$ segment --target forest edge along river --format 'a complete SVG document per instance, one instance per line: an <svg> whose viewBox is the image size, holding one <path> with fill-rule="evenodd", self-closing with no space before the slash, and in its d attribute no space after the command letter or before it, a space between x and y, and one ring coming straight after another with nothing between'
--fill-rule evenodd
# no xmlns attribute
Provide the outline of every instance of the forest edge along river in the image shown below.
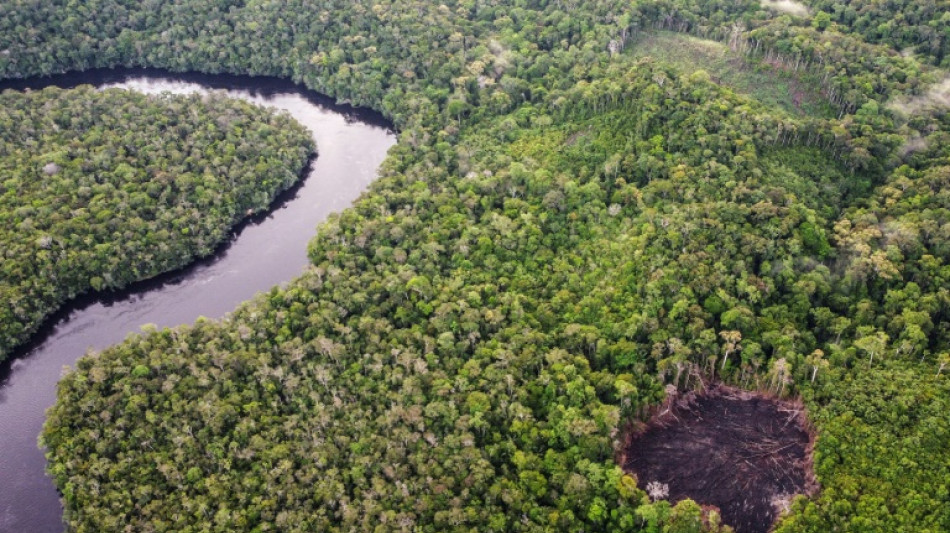
<svg viewBox="0 0 950 533"><path fill-rule="evenodd" d="M212 255L185 268L137 283L122 291L98 293L80 297L53 315L31 339L0 366L0 532L63 532L62 507L52 481L46 476L44 452L36 446L46 409L54 403L56 387L64 366L70 366L89 349L99 350L116 343L150 323L162 328L193 322L199 317L220 318L257 293L297 277L308 264L306 248L320 222L351 205L376 177L377 169L396 139L390 124L378 113L336 104L333 100L288 81L273 78L220 75L176 74L154 69L98 70L44 78L0 81L0 90L36 90L51 86L70 88L85 84L103 88L120 87L147 93L182 93L224 91L228 96L286 111L312 132L320 155L312 160L300 182L277 198L269 211L250 217L233 229L231 238Z"/></svg>

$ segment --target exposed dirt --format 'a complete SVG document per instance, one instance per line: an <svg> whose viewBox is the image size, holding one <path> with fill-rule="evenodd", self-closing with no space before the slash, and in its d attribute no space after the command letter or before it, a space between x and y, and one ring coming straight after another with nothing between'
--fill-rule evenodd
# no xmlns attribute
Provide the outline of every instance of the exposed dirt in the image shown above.
<svg viewBox="0 0 950 533"><path fill-rule="evenodd" d="M781 401L762 395L719 385L699 394L682 395L675 403L664 405L648 423L638 425L630 431L621 461L625 470L636 474L639 486L645 490L648 483L655 481L669 486L669 501L691 498L701 504L718 507L724 522L732 526L737 533L765 533L770 530L779 514L795 494L810 494L816 489L811 462L813 441L800 402Z"/></svg>

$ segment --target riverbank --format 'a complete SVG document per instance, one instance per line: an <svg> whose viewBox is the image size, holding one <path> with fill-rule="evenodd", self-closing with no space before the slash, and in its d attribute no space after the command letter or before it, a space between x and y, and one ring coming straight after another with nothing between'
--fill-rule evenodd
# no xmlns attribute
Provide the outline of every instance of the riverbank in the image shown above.
<svg viewBox="0 0 950 533"><path fill-rule="evenodd" d="M46 323L41 332L20 348L0 370L0 471L5 472L0 481L0 531L62 532L61 509L57 493L46 474L44 453L36 447L36 438L43 423L45 409L55 402L55 386L65 365L71 365L90 348L101 349L115 343L150 323L162 327L194 322L200 316L221 317L257 293L298 276L307 264L306 248L319 223L330 214L346 207L370 185L395 136L388 123L378 114L335 104L332 100L283 80L232 76L180 75L152 70L102 70L64 76L3 83L0 88L36 88L46 84L67 88L89 83L98 87L122 87L150 93L167 91L182 93L224 90L227 95L285 111L313 132L321 156L312 162L300 185L279 198L268 211L250 218L213 255L186 268L130 287L126 291L101 293L77 299Z"/></svg>

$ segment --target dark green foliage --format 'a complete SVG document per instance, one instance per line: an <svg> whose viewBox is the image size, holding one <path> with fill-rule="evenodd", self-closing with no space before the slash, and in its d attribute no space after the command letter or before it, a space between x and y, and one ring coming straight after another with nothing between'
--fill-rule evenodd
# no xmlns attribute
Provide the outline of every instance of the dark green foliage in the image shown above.
<svg viewBox="0 0 950 533"><path fill-rule="evenodd" d="M832 21L861 35L870 42L886 44L898 50L908 49L937 65L950 66L950 3L946 0L923 0L892 2L883 2L867 0L853 0L846 2L839 0L807 0L808 5L825 11L819 12L825 25Z"/></svg>
<svg viewBox="0 0 950 533"><path fill-rule="evenodd" d="M791 147L776 147L765 150L761 158L763 169L763 180L769 187L782 187L795 196L798 201L817 211L826 219L835 219L844 207L871 193L872 184L866 175L848 173L825 152L819 149L795 146Z"/></svg>
<svg viewBox="0 0 950 533"><path fill-rule="evenodd" d="M196 257L207 255L227 236L229 228L249 212L264 209L275 195L296 180L314 146L308 132L289 119L242 102L216 97L147 96L120 90L97 91L87 87L66 91L53 88L26 94L9 90L0 95L0 241L3 253L0 279L0 358L35 330L42 320L68 299L90 290L114 289L190 263Z"/></svg>

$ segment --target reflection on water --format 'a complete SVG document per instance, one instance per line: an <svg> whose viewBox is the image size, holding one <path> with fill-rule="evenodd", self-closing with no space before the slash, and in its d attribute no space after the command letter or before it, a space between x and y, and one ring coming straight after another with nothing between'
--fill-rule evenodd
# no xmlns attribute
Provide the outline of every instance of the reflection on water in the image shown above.
<svg viewBox="0 0 950 533"><path fill-rule="evenodd" d="M148 93L170 92L186 93L216 90L265 106L284 110L313 132L319 153L302 182L280 196L272 209L240 224L229 241L213 255L182 270L136 284L126 290L77 299L50 319L33 339L0 367L0 532L62 532L61 505L51 481L45 476L45 458L36 444L46 409L55 402L55 385L65 365L71 365L89 349L101 349L139 331L143 324L155 324L161 327L193 322L199 316L220 317L258 292L296 277L306 265L306 245L325 216L348 207L375 178L377 169L395 138L387 122L375 113L334 104L332 100L284 81L270 78L173 74L152 70L101 70L42 79L0 82L0 89L36 89L53 85L69 88L82 84L133 89Z"/></svg>

